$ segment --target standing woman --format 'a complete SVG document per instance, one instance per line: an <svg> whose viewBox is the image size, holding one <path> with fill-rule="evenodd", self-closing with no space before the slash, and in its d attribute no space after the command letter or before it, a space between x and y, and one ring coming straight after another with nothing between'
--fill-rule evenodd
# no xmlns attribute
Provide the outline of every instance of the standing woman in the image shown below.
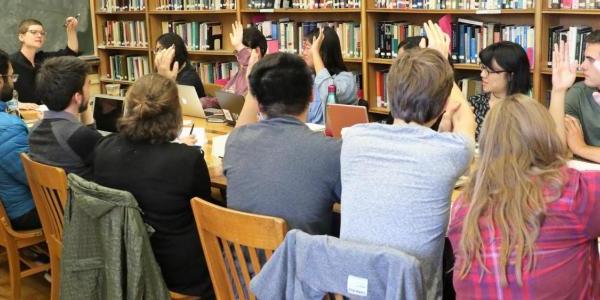
<svg viewBox="0 0 600 300"><path fill-rule="evenodd" d="M46 37L46 33L41 22L34 19L26 19L19 24L18 31L18 38L21 43L21 47L20 51L13 53L10 58L15 74L18 74L19 79L15 84L15 89L19 92L19 101L41 104L35 93L35 77L42 63L48 58L67 55L76 56L78 53L79 47L76 29L79 21L74 17L68 17L65 22L67 35L67 48L53 52L38 51L43 47Z"/></svg>
<svg viewBox="0 0 600 300"><path fill-rule="evenodd" d="M190 63L188 57L188 52L185 44L182 38L177 33L165 33L158 37L156 44L155 53L163 49L166 49L174 45L175 51L175 55L173 63L177 62L179 67L177 76L175 80L178 84L192 86L194 86L198 97L201 98L206 96L202 82L194 67Z"/></svg>
<svg viewBox="0 0 600 300"><path fill-rule="evenodd" d="M529 94L532 86L532 81L529 61L526 53L520 45L509 41L501 41L488 46L479 53L483 93L470 97L468 101L474 109L477 123L476 138L478 138L482 125L488 110L500 101L513 94Z"/></svg>
<svg viewBox="0 0 600 300"><path fill-rule="evenodd" d="M308 66L315 71L315 75L313 89L313 100L309 107L307 122L312 123L323 124L326 101L328 94L328 87L335 84L336 90L336 103L353 105L358 103L356 79L353 73L348 72L343 60L339 39L334 29L330 27L326 27L323 29L317 30L307 36L304 42L303 49L303 56Z"/></svg>

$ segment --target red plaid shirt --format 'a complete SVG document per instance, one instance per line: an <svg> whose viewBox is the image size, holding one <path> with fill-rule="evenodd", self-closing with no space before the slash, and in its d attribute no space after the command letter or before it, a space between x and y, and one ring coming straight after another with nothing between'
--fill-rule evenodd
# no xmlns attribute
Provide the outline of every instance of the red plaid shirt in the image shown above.
<svg viewBox="0 0 600 300"><path fill-rule="evenodd" d="M477 261L473 260L471 269L465 278L461 279L458 271L464 259L458 251L463 222L468 210L468 204L463 201L462 197L453 205L448 235L452 243L456 260L453 283L458 299L600 299L600 266L597 239L600 235L600 172L582 172L572 169L566 169L567 180L560 199L548 204L546 217L537 240L535 250L536 263L531 271L523 270L523 286L519 286L516 280L514 265L509 265L507 269L508 286L502 287L500 281L499 263L500 233L483 217L479 224L482 237L485 267L491 272L485 272ZM524 259L523 266L527 265L528 260Z"/></svg>

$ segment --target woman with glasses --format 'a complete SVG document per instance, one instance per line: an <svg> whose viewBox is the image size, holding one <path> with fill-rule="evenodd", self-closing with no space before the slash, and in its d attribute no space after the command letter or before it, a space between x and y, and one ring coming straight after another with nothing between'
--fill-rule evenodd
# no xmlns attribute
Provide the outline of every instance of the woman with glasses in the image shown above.
<svg viewBox="0 0 600 300"><path fill-rule="evenodd" d="M28 19L21 22L18 28L18 38L21 43L21 47L20 51L13 53L10 58L15 74L19 74L19 80L15 82L15 88L19 94L19 101L41 104L35 94L35 78L37 71L45 60L52 57L71 55L76 57L79 47L76 29L78 22L75 17L67 17L65 24L67 35L67 47L61 50L52 52L38 51L43 47L46 37L46 32L41 22L34 19Z"/></svg>
<svg viewBox="0 0 600 300"><path fill-rule="evenodd" d="M482 87L483 93L473 96L468 99L474 110L477 122L476 137L478 138L482 124L489 109L500 101L513 94L529 94L532 84L529 61L526 53L520 45L509 41L501 41L488 46L479 53L481 71Z"/></svg>
<svg viewBox="0 0 600 300"><path fill-rule="evenodd" d="M164 49L174 46L175 50L175 54L173 62L171 64L171 69L176 61L178 64L178 72L175 80L178 84L192 86L194 87L199 98L205 97L206 96L202 82L198 74L189 61L188 56L188 52L184 41L177 33L165 33L158 37L155 50L155 54Z"/></svg>

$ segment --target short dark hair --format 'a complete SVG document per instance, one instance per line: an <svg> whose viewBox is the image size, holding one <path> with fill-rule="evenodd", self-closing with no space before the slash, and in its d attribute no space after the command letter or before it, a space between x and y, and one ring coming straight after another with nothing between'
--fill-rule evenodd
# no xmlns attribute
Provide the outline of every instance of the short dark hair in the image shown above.
<svg viewBox="0 0 600 300"><path fill-rule="evenodd" d="M243 33L242 44L249 48L253 49L260 48L261 56L265 56L267 52L267 42L265 37L262 32L252 25L251 27L244 28Z"/></svg>
<svg viewBox="0 0 600 300"><path fill-rule="evenodd" d="M326 26L323 30L324 35L324 39L320 49L319 53L323 61L325 67L331 75L336 75L343 71L348 71L344 63L339 38L336 32L333 28ZM305 36L305 40L306 40L312 44L313 38L318 37L320 30L318 27Z"/></svg>
<svg viewBox="0 0 600 300"><path fill-rule="evenodd" d="M585 42L587 43L594 44L600 43L600 30L594 30L585 38Z"/></svg>
<svg viewBox="0 0 600 300"><path fill-rule="evenodd" d="M417 48L406 51L394 60L388 75L387 82L390 99L390 111L394 118L401 119L408 123L413 122L424 124L440 116L443 111L453 86L453 71L447 60L438 51L427 48Z"/></svg>
<svg viewBox="0 0 600 300"><path fill-rule="evenodd" d="M7 75L10 63L8 54L4 51L0 49L0 75Z"/></svg>
<svg viewBox="0 0 600 300"><path fill-rule="evenodd" d="M287 115L299 115L309 106L312 89L312 73L304 61L300 56L289 53L276 53L267 55L263 58L253 67L248 79L251 94L256 97L262 111L266 113L269 117L273 117Z"/></svg>
<svg viewBox="0 0 600 300"><path fill-rule="evenodd" d="M413 37L408 37L400 42L397 49L398 51L401 49L408 50L416 48L419 48L421 40L425 38L425 46L428 46L428 38L424 36L411 36Z"/></svg>
<svg viewBox="0 0 600 300"><path fill-rule="evenodd" d="M150 74L142 77L135 82L129 89L126 95L127 114L119 120L118 125L119 134L132 141L147 141L153 144L169 142L177 138L183 123L177 87L175 82L159 74Z"/></svg>
<svg viewBox="0 0 600 300"><path fill-rule="evenodd" d="M178 34L170 32L171 33L165 33L158 37L157 42L161 44L164 48L168 48L175 44L175 52L174 61L177 61L179 63L179 67L182 67L184 63L188 62L188 53L187 48L184 41Z"/></svg>
<svg viewBox="0 0 600 300"><path fill-rule="evenodd" d="M85 83L87 74L91 72L88 64L79 58L71 56L63 56L48 59L42 65L36 77L36 94L38 99L52 111L61 111L67 108L71 101L72 96L76 93L82 93L83 87Z"/></svg>
<svg viewBox="0 0 600 300"><path fill-rule="evenodd" d="M502 41L490 45L484 49L479 53L479 57L482 64L493 70L492 61L495 61L508 75L508 95L521 93L522 94L528 94L532 86L532 77L530 71L530 67L529 60L525 51L520 45L509 41Z"/></svg>

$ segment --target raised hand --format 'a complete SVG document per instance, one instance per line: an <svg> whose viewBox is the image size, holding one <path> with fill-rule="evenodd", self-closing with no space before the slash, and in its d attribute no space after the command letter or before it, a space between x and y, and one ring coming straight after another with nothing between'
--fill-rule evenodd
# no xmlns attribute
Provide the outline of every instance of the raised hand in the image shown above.
<svg viewBox="0 0 600 300"><path fill-rule="evenodd" d="M156 67L159 74L171 79L174 80L176 79L179 69L179 65L176 60L171 68L171 63L173 62L175 54L175 48L173 44L172 46L167 49L163 49L156 53L154 62Z"/></svg>
<svg viewBox="0 0 600 300"><path fill-rule="evenodd" d="M242 24L238 21L235 21L232 25L232 33L229 34L230 39L231 43L235 50L240 51L244 46L242 42L243 42L243 28Z"/></svg>
<svg viewBox="0 0 600 300"><path fill-rule="evenodd" d="M552 59L552 89L556 91L565 91L572 86L574 82L576 77L576 73L577 65L574 61L570 61L570 57L568 48L568 44L561 40L559 44L554 43L554 49Z"/></svg>
<svg viewBox="0 0 600 300"><path fill-rule="evenodd" d="M430 19L428 22L423 24L425 31L429 41L429 48L436 50L441 53L444 58L447 58L448 56L450 44L450 39L448 35L442 31L438 24L432 22Z"/></svg>
<svg viewBox="0 0 600 300"><path fill-rule="evenodd" d="M324 28L321 28L317 37L313 37L313 39L312 44L310 49L313 56L318 55L320 55L320 49L324 39Z"/></svg>
<svg viewBox="0 0 600 300"><path fill-rule="evenodd" d="M78 19L75 17L71 16L67 18L66 17L65 24L68 30L75 30L78 25Z"/></svg>

